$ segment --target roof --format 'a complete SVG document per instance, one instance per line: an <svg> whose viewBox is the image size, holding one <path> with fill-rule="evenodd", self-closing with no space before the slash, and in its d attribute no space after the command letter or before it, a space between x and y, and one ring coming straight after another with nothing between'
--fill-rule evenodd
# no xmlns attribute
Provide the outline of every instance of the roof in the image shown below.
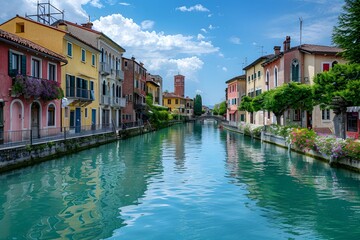
<svg viewBox="0 0 360 240"><path fill-rule="evenodd" d="M184 99L184 98L180 96L175 94L176 93L172 93L164 92L163 95L164 98L180 98Z"/></svg>
<svg viewBox="0 0 360 240"><path fill-rule="evenodd" d="M274 55L268 59L266 60L261 64L263 67L275 61L283 56L284 54L285 53L281 52L278 54Z"/></svg>
<svg viewBox="0 0 360 240"><path fill-rule="evenodd" d="M295 47L298 48L300 51L309 53L314 54L337 54L342 52L344 51L340 48L333 46L316 45L310 44L305 44Z"/></svg>
<svg viewBox="0 0 360 240"><path fill-rule="evenodd" d="M274 54L270 54L268 55L262 56L257 59L253 62L247 66L242 69L245 70L246 70L253 66L254 66L264 60L266 60L272 57L273 55L274 57Z"/></svg>
<svg viewBox="0 0 360 240"><path fill-rule="evenodd" d="M95 30L91 28L80 25L69 21L63 20L58 20L57 22L53 23L53 25L57 25L61 23L63 23L74 26L75 27L79 28L86 31L92 32L96 34L100 35L105 38L107 39L115 45L119 47L123 52L125 52L127 51L118 44L112 40L112 39L102 32Z"/></svg>
<svg viewBox="0 0 360 240"><path fill-rule="evenodd" d="M33 50L34 52L38 52L43 54L44 55L52 57L62 62L67 63L67 61L65 57L50 50L46 48L31 41L16 35L0 29L0 37L1 39L5 39L10 44L17 44L29 49Z"/></svg>
<svg viewBox="0 0 360 240"><path fill-rule="evenodd" d="M245 75L241 75L231 78L231 79L226 81L226 84L228 84L234 81L241 80L246 80L246 75L244 74Z"/></svg>
<svg viewBox="0 0 360 240"><path fill-rule="evenodd" d="M151 79L150 80L146 80L147 83L150 83L156 86L157 87L158 87L161 85Z"/></svg>

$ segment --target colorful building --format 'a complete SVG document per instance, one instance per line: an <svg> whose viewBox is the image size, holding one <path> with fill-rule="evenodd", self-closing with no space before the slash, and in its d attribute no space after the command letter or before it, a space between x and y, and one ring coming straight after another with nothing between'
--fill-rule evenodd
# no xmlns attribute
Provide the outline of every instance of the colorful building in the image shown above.
<svg viewBox="0 0 360 240"><path fill-rule="evenodd" d="M271 53L270 55L262 56L258 58L250 64L244 68L246 77L246 91L247 95L253 98L263 93L267 89L264 75L264 68L261 66L264 62L273 56ZM262 125L266 124L267 118L267 114L263 111L257 111L259 112L247 113L246 122L258 125ZM276 76L275 80L275 84L278 85L278 80L277 78L278 74L276 71L275 76Z"/></svg>
<svg viewBox="0 0 360 240"><path fill-rule="evenodd" d="M242 76L237 76L227 81L226 80L227 88L227 94L226 92L227 100L226 98L227 103L227 107L226 120L232 125L236 126L241 122L245 122L245 116L246 112L244 111L239 111L239 107L243 96L246 96L246 75L240 75Z"/></svg>
<svg viewBox="0 0 360 240"><path fill-rule="evenodd" d="M98 81L99 90L98 95L96 95L100 102L99 115L100 125L108 126L114 124L116 128L121 126L121 118L122 114L121 110L125 107L126 101L122 93L122 86L124 79L124 73L121 68L122 63L121 63L123 54L125 50L106 35L98 31L92 29L92 23L89 22L85 24L80 25L66 21L59 21L54 24L56 25L60 25L64 22L67 26L67 30L75 36L87 42L101 50L99 58L96 64L99 71L98 75L99 83Z"/></svg>
<svg viewBox="0 0 360 240"><path fill-rule="evenodd" d="M60 87L61 81L61 65L68 63L65 57L35 43L11 33L0 30L0 69L0 78L1 82L0 95L0 144L15 141L26 141L32 138L46 137L60 133L61 129L61 122L60 115L62 91Z"/></svg>
<svg viewBox="0 0 360 240"><path fill-rule="evenodd" d="M96 127L99 122L98 111L99 106L98 89L98 65L97 63L100 51L94 46L77 37L69 32L65 22L57 25L57 27L46 25L27 18L17 16L0 25L0 28L15 34L50 49L58 54L66 56L68 63L62 67L61 86L64 91L65 96L61 113L62 117L61 126L68 128L75 132Z"/></svg>
<svg viewBox="0 0 360 240"><path fill-rule="evenodd" d="M145 111L146 109L146 70L142 63L137 62L133 56L131 59L123 58L122 64L122 68L124 72L123 93L126 99L126 105L123 111L123 119L122 119L124 123L137 122L147 120Z"/></svg>
<svg viewBox="0 0 360 240"><path fill-rule="evenodd" d="M151 75L152 74L147 74L146 86L146 90L147 94L152 96L152 104L155 105L161 105L162 103L158 101L160 101L161 89L160 83L157 80L156 82L155 76ZM160 75L159 77L161 78Z"/></svg>

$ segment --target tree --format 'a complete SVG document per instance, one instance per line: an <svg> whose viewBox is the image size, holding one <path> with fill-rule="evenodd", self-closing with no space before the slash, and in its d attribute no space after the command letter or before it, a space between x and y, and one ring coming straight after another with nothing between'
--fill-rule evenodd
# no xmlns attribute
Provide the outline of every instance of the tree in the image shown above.
<svg viewBox="0 0 360 240"><path fill-rule="evenodd" d="M360 105L360 64L337 64L331 69L329 71L317 74L314 79L313 92L315 101L323 108L327 106L334 110L335 115L334 119L335 133L337 137L345 138L345 121L346 107Z"/></svg>
<svg viewBox="0 0 360 240"><path fill-rule="evenodd" d="M219 104L219 108L218 115L224 116L223 115L225 114L227 110L226 101L224 101Z"/></svg>
<svg viewBox="0 0 360 240"><path fill-rule="evenodd" d="M197 94L195 97L194 104L194 115L196 116L200 116L202 113L202 100L201 95Z"/></svg>
<svg viewBox="0 0 360 240"><path fill-rule="evenodd" d="M273 112L276 117L277 123L279 126L280 124L281 117L286 110L291 108L293 109L312 110L314 105L312 90L311 86L293 82L290 82L279 87L263 93L264 94L263 103L262 109Z"/></svg>
<svg viewBox="0 0 360 240"><path fill-rule="evenodd" d="M250 113L254 112L254 110L252 104L253 99L252 98L248 96L243 96L239 106L239 110L244 111L250 112Z"/></svg>
<svg viewBox="0 0 360 240"><path fill-rule="evenodd" d="M360 63L360 4L360 0L345 0L345 4L343 7L344 12L338 16L338 26L333 27L333 32L332 39L334 43L338 46L343 49L343 57L351 63Z"/></svg>

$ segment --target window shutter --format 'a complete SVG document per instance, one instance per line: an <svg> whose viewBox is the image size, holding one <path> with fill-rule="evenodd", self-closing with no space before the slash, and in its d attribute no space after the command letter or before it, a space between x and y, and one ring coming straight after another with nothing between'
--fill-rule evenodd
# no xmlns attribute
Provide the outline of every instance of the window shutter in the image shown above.
<svg viewBox="0 0 360 240"><path fill-rule="evenodd" d="M9 76L13 76L14 72L13 74L12 63L12 55L11 51L9 51L9 55L8 68L8 74Z"/></svg>
<svg viewBox="0 0 360 240"><path fill-rule="evenodd" d="M26 57L25 55L21 55L21 73L22 75L26 75Z"/></svg>

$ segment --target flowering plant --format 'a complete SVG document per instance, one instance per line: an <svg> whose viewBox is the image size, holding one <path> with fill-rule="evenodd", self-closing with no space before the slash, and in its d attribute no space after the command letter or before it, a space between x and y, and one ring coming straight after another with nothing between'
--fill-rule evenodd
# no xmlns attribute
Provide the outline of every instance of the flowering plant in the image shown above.
<svg viewBox="0 0 360 240"><path fill-rule="evenodd" d="M340 138L336 138L329 136L323 137L325 136L318 136L315 140L315 146L317 151L321 153L336 159L341 157L345 155L344 149L346 145L346 140Z"/></svg>
<svg viewBox="0 0 360 240"><path fill-rule="evenodd" d="M315 143L316 133L312 130L305 128L299 129L301 128L296 128L292 130L292 131L289 135L289 140L291 144L294 144L294 146L301 150L305 150L306 151L314 149Z"/></svg>
<svg viewBox="0 0 360 240"><path fill-rule="evenodd" d="M360 160L360 143L355 141L356 140L351 139L347 139L346 142L346 144L343 150L346 156L348 156L356 160Z"/></svg>
<svg viewBox="0 0 360 240"><path fill-rule="evenodd" d="M29 76L17 75L15 78L14 83L12 87L12 94L19 95L23 95L27 97L42 98L40 99L46 100L61 99L63 96L63 92L61 88L59 83L54 81L30 77Z"/></svg>

